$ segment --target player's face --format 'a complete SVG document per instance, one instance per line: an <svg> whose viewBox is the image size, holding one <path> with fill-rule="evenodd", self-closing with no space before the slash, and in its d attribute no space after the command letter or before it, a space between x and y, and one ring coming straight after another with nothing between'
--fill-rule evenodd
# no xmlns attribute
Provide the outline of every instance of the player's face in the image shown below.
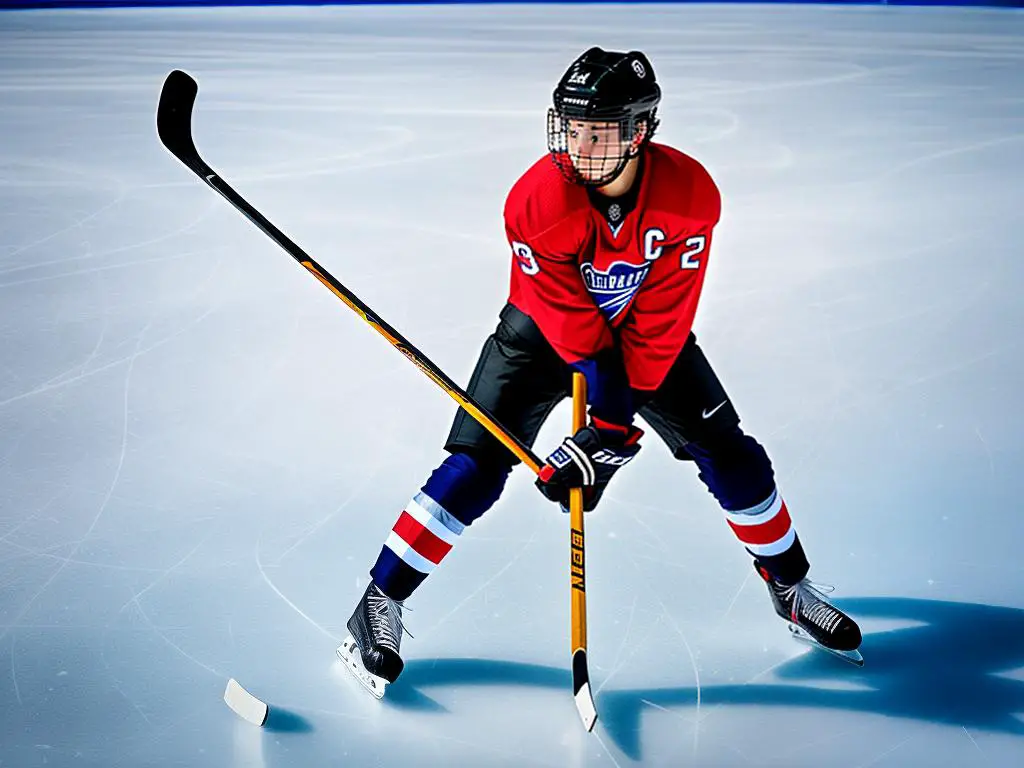
<svg viewBox="0 0 1024 768"><path fill-rule="evenodd" d="M622 140L620 126L618 122L602 122L578 120L569 120L566 129L567 142L570 157L578 174L587 180L601 179L613 173L619 164L622 157L629 152L630 142Z"/></svg>

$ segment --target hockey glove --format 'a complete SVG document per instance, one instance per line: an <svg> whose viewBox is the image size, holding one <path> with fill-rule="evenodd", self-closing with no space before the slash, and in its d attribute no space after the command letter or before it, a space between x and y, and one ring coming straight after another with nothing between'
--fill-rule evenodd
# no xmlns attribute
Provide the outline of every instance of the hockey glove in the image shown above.
<svg viewBox="0 0 1024 768"><path fill-rule="evenodd" d="M537 487L547 498L560 504L564 508L568 508L570 488L582 486L584 493L584 511L590 511L595 508L612 477L619 468L630 462L640 449L639 440L644 431L632 426L624 427L592 418L591 423L563 441L547 458L536 482Z"/></svg>

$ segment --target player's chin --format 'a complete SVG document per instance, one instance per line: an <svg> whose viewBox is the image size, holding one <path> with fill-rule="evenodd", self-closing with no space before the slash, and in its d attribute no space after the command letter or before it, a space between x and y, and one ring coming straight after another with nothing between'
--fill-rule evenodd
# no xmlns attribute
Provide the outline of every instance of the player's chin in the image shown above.
<svg viewBox="0 0 1024 768"><path fill-rule="evenodd" d="M580 179L584 182L590 184L598 184L607 181L610 175L609 171L600 167L596 168L585 164L575 164L575 170Z"/></svg>

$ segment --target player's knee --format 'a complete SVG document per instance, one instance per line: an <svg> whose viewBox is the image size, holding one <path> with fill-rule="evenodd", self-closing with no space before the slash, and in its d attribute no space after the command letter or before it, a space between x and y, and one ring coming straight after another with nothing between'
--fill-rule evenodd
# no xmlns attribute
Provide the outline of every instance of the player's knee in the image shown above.
<svg viewBox="0 0 1024 768"><path fill-rule="evenodd" d="M510 465L461 452L451 455L433 472L421 490L463 525L469 525L491 507L500 497L511 470Z"/></svg>
<svg viewBox="0 0 1024 768"><path fill-rule="evenodd" d="M743 433L739 426L702 439L699 443L691 442L685 446L699 468L699 477L723 508L730 510L746 509L760 503L771 494L775 487L774 474L770 460L764 448L752 437Z"/></svg>

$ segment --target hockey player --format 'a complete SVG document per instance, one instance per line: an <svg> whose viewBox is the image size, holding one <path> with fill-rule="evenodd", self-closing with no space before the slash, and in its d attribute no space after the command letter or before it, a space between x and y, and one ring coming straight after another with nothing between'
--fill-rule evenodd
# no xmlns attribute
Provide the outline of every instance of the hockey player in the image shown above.
<svg viewBox="0 0 1024 768"><path fill-rule="evenodd" d="M503 214L512 256L510 293L495 330L485 342L466 391L514 435L530 446L552 408L570 393L573 370L586 374L589 396L589 423L550 454L536 484L546 497L566 508L569 488L584 485L586 510L594 509L612 477L639 453L644 432L634 423L637 414L664 441L677 459L695 462L699 478L721 506L732 530L754 559L777 613L821 646L842 653L854 652L861 640L859 626L806 581L809 565L763 446L741 430L737 412L691 332L720 211L719 190L699 162L670 146L653 143L661 91L648 58L640 52L610 52L594 47L573 62L555 88L547 126L549 153L526 171L509 192ZM400 514L369 574L372 579L347 624L351 635L338 650L367 687L377 696L401 673L402 604L447 555L465 530L497 501L516 458L462 410L458 412L444 448L450 453Z"/></svg>

